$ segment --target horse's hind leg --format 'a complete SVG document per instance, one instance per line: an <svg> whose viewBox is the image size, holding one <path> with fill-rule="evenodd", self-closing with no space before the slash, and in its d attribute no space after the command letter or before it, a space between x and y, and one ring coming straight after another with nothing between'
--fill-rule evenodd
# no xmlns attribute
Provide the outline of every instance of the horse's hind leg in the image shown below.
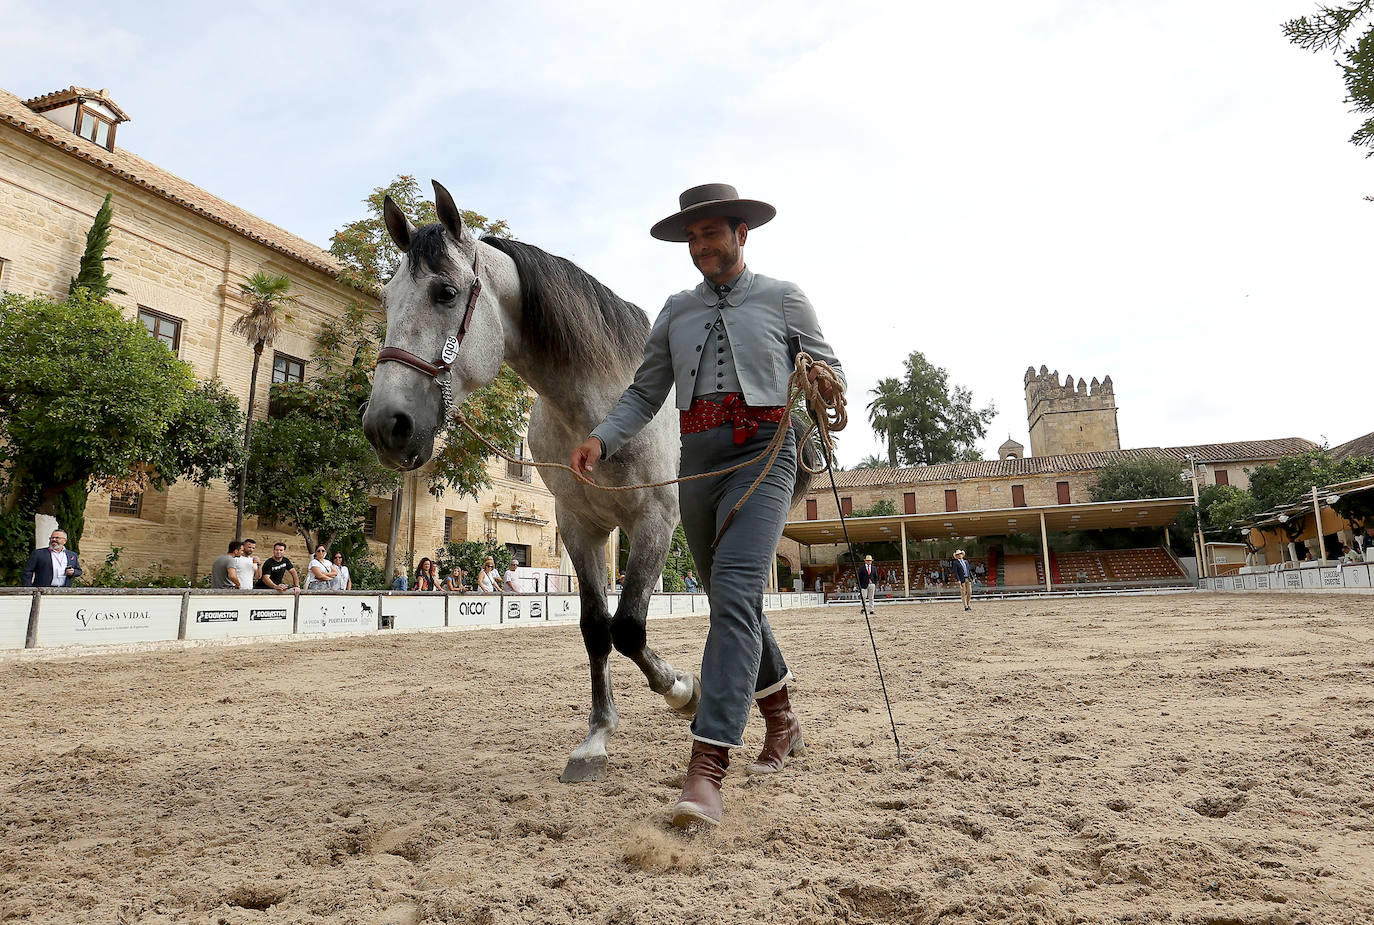
<svg viewBox="0 0 1374 925"><path fill-rule="evenodd" d="M669 523L648 513L633 529L625 583L616 612L609 626L615 649L633 660L643 672L651 689L663 697L670 707L686 717L694 716L700 697L700 681L690 672L677 670L647 646L647 612L654 585L663 568L675 523Z"/></svg>
<svg viewBox="0 0 1374 925"><path fill-rule="evenodd" d="M581 608L580 627L589 659L592 700L587 737L571 754L560 780L566 783L601 780L607 765L606 741L619 725L609 675L608 659L612 648L611 623L605 596L606 570L604 556L606 536L568 517L559 516L558 520L568 553L579 579Z"/></svg>

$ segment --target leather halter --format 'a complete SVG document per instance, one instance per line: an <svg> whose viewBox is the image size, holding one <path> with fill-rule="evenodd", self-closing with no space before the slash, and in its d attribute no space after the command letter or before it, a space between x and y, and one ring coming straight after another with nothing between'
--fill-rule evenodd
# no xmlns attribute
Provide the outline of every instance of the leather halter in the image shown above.
<svg viewBox="0 0 1374 925"><path fill-rule="evenodd" d="M459 349L468 331L482 287L479 271L479 249L475 247L472 267L474 278L463 317L456 333L446 339L438 363L431 363L410 352L398 347L384 347L378 352L377 365L390 361L407 366L431 378L440 387L446 410L451 404L451 367L458 355Z"/></svg>

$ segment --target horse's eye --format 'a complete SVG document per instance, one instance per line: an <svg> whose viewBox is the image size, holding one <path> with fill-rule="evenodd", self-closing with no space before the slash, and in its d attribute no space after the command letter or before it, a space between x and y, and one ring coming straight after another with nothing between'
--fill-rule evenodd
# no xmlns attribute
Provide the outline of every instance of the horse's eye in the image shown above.
<svg viewBox="0 0 1374 925"><path fill-rule="evenodd" d="M436 298L439 302L444 303L451 302L457 297L458 293L457 289L448 285L444 285L439 288Z"/></svg>

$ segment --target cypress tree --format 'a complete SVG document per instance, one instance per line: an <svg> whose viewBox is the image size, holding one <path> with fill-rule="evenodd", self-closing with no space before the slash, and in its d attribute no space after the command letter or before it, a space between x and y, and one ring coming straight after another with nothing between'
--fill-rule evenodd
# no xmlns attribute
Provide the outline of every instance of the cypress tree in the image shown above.
<svg viewBox="0 0 1374 925"><path fill-rule="evenodd" d="M112 288L110 284L111 274L104 271L104 262L117 259L105 256L105 250L109 242L112 211L111 203L112 194L108 192L88 232L77 276L70 280L69 295L80 287L86 288L94 299L105 300L110 293L124 294L123 290Z"/></svg>

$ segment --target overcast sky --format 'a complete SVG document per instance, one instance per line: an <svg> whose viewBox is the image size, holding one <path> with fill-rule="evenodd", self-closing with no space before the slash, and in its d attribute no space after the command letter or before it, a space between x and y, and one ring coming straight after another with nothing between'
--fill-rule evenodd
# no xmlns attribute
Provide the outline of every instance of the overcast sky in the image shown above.
<svg viewBox="0 0 1374 925"><path fill-rule="evenodd" d="M692 184L725 181L778 207L778 218L751 236L745 254L754 270L802 285L849 374L852 417L840 454L847 465L880 448L865 424L869 389L917 349L999 412L981 446L989 459L1008 435L1028 443L1022 379L1027 365L1114 379L1123 447L1300 436L1337 444L1371 430L1369 264L1374 164L1346 140L1357 125L1333 59L1288 45L1279 25L1316 7L1314 0L1014 2L650 3L46 3L0 0L0 86L25 98L73 84L105 88L134 121L119 130L120 145L324 247L335 228L359 215L363 196L402 172L443 181L463 207L507 220L518 237L572 259L654 316L667 295L697 282L684 246L655 242L646 232Z"/></svg>

